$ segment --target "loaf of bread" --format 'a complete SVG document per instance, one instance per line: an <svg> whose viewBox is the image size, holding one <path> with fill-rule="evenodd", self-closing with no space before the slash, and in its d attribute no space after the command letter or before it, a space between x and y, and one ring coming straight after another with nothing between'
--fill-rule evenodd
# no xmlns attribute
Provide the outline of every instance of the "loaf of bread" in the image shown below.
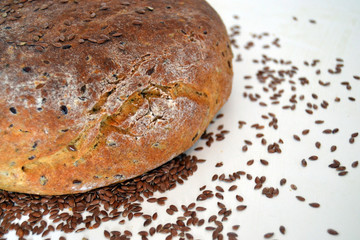
<svg viewBox="0 0 360 240"><path fill-rule="evenodd" d="M57 195L83 192L135 177L159 166L191 147L203 133L211 120L230 95L232 79L232 53L225 27L216 12L203 0L66 0L40 1L23 0L19 1L5 0L0 2L0 101L0 189L25 193Z"/></svg>

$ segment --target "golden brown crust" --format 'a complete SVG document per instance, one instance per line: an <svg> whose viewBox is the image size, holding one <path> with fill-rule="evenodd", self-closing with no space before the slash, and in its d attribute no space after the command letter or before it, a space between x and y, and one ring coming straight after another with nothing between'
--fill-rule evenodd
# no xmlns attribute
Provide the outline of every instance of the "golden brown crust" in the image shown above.
<svg viewBox="0 0 360 240"><path fill-rule="evenodd" d="M8 14L0 23L0 95L0 189L37 194L61 194L81 192L131 178L159 166L187 149L198 139L213 117L230 95L232 74L231 64L232 56L225 28L217 13L203 0L145 0L141 1L89 0L26 1L5 1L0 3L0 9Z"/></svg>

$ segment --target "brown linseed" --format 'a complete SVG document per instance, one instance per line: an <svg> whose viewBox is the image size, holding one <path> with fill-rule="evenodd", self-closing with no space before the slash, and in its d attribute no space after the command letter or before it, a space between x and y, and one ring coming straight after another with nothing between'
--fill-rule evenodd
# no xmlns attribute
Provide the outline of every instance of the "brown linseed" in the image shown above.
<svg viewBox="0 0 360 240"><path fill-rule="evenodd" d="M331 235L338 235L339 233L335 230L330 228L330 229L327 230L327 232Z"/></svg>

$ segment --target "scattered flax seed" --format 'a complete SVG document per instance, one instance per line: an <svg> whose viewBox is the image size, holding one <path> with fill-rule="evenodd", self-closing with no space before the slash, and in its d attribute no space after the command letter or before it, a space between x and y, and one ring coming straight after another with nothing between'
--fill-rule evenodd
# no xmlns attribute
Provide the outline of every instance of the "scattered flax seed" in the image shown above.
<svg viewBox="0 0 360 240"><path fill-rule="evenodd" d="M221 167L223 166L223 162L219 162L217 163L216 163L215 167L218 167L216 168Z"/></svg>
<svg viewBox="0 0 360 240"><path fill-rule="evenodd" d="M224 209L226 209L226 207L223 203L219 202L217 204L219 208Z"/></svg>
<svg viewBox="0 0 360 240"><path fill-rule="evenodd" d="M215 215L213 215L209 217L208 222L211 223L209 222L214 222L217 218L217 216Z"/></svg>
<svg viewBox="0 0 360 240"><path fill-rule="evenodd" d="M316 120L315 123L318 124L323 124L325 122L322 120Z"/></svg>
<svg viewBox="0 0 360 240"><path fill-rule="evenodd" d="M257 136L255 137L260 138L264 136L264 134L260 133L259 133L255 135Z"/></svg>
<svg viewBox="0 0 360 240"><path fill-rule="evenodd" d="M264 189L263 187L262 194L269 198L271 198L276 197L279 193L279 191L276 187L276 189L272 187L268 188L269 187L265 187Z"/></svg>
<svg viewBox="0 0 360 240"><path fill-rule="evenodd" d="M237 211L242 211L246 209L248 207L245 205L240 205L236 207Z"/></svg>
<svg viewBox="0 0 360 240"><path fill-rule="evenodd" d="M242 128L244 124L245 126L246 124L246 122L244 121L238 121L239 126L238 126L240 130Z"/></svg>
<svg viewBox="0 0 360 240"><path fill-rule="evenodd" d="M224 192L224 189L220 186L216 186L216 190L220 192Z"/></svg>
<svg viewBox="0 0 360 240"><path fill-rule="evenodd" d="M166 209L166 211L169 215L173 215L174 213L174 211L170 209Z"/></svg>
<svg viewBox="0 0 360 240"><path fill-rule="evenodd" d="M344 166L340 166L335 169L338 171L342 171L346 170L346 167Z"/></svg>
<svg viewBox="0 0 360 240"><path fill-rule="evenodd" d="M192 202L194 203L192 203L188 205L188 209L193 209L196 205L196 203Z"/></svg>
<svg viewBox="0 0 360 240"><path fill-rule="evenodd" d="M262 188L262 184L260 183L259 183L254 186L255 191L257 189L261 189Z"/></svg>
<svg viewBox="0 0 360 240"><path fill-rule="evenodd" d="M271 236L272 238L274 234L275 233L272 232L264 234L264 238L267 239L271 238Z"/></svg>
<svg viewBox="0 0 360 240"><path fill-rule="evenodd" d="M357 161L355 161L350 165L354 168L356 168L358 166L359 162Z"/></svg>
<svg viewBox="0 0 360 240"><path fill-rule="evenodd" d="M219 180L223 181L225 178L225 174L221 174L219 177Z"/></svg>
<svg viewBox="0 0 360 240"><path fill-rule="evenodd" d="M198 151L204 150L203 149L203 147L198 147L193 150Z"/></svg>
<svg viewBox="0 0 360 240"><path fill-rule="evenodd" d="M297 190L297 186L295 184L291 184L290 186L292 190Z"/></svg>
<svg viewBox="0 0 360 240"><path fill-rule="evenodd" d="M321 143L317 141L315 144L316 148L320 149L321 145Z"/></svg>
<svg viewBox="0 0 360 240"><path fill-rule="evenodd" d="M340 176L344 176L348 174L348 171L341 171L343 172L339 172L338 175Z"/></svg>
<svg viewBox="0 0 360 240"><path fill-rule="evenodd" d="M301 196L296 196L296 198L300 201L304 202L305 200L305 198Z"/></svg>
<svg viewBox="0 0 360 240"><path fill-rule="evenodd" d="M216 174L214 174L212 178L212 181L214 181L218 179L218 175Z"/></svg>
<svg viewBox="0 0 360 240"><path fill-rule="evenodd" d="M262 165L267 166L269 163L267 160L261 159L260 160L260 161Z"/></svg>
<svg viewBox="0 0 360 240"><path fill-rule="evenodd" d="M312 155L314 156L311 156L307 159L312 160L314 160L312 161L318 160L318 156Z"/></svg>
<svg viewBox="0 0 360 240"><path fill-rule="evenodd" d="M315 202L311 203L309 203L310 206L314 208L319 208L320 206L320 204Z"/></svg>
<svg viewBox="0 0 360 240"><path fill-rule="evenodd" d="M223 200L224 198L222 194L220 193L216 193L215 196L216 197L219 199Z"/></svg>
<svg viewBox="0 0 360 240"><path fill-rule="evenodd" d="M302 135L306 135L311 131L308 129L306 129L302 131Z"/></svg>
<svg viewBox="0 0 360 240"><path fill-rule="evenodd" d="M236 195L236 200L240 202L244 202L242 201L244 200L242 196L238 195Z"/></svg>
<svg viewBox="0 0 360 240"><path fill-rule="evenodd" d="M293 135L293 138L298 141L300 141L301 140L299 136L297 135Z"/></svg>
<svg viewBox="0 0 360 240"><path fill-rule="evenodd" d="M284 178L283 177L280 181L280 186L282 186L286 184L286 179Z"/></svg>
<svg viewBox="0 0 360 240"><path fill-rule="evenodd" d="M328 82L324 82L321 80L319 80L319 83L320 85L325 87L330 85L332 83ZM320 70L319 70L315 73L320 74Z"/></svg>
<svg viewBox="0 0 360 240"><path fill-rule="evenodd" d="M207 209L204 207L198 206L200 207L196 207L196 211L204 211Z"/></svg>
<svg viewBox="0 0 360 240"><path fill-rule="evenodd" d="M234 231L238 230L240 227L240 225L233 225L232 228Z"/></svg>
<svg viewBox="0 0 360 240"><path fill-rule="evenodd" d="M327 232L331 235L338 235L339 234L336 230L332 229L328 229Z"/></svg>
<svg viewBox="0 0 360 240"><path fill-rule="evenodd" d="M282 225L279 227L280 234L281 233L284 235L286 231L285 227Z"/></svg>
<svg viewBox="0 0 360 240"><path fill-rule="evenodd" d="M309 109L306 109L305 112L311 115L312 113L313 115L313 111Z"/></svg>
<svg viewBox="0 0 360 240"><path fill-rule="evenodd" d="M337 150L337 146L333 145L333 147L332 145L330 149L331 151L332 152L333 152Z"/></svg>
<svg viewBox="0 0 360 240"><path fill-rule="evenodd" d="M307 166L307 163L305 159L302 159L301 164L304 168L305 167Z"/></svg>
<svg viewBox="0 0 360 240"><path fill-rule="evenodd" d="M170 205L170 207L168 207L174 211L174 212L178 212L178 208L174 205Z"/></svg>
<svg viewBox="0 0 360 240"><path fill-rule="evenodd" d="M233 191L237 189L237 185L233 185L227 190L229 191Z"/></svg>
<svg viewBox="0 0 360 240"><path fill-rule="evenodd" d="M251 160L247 161L247 165L249 166L253 165L254 161L252 158Z"/></svg>
<svg viewBox="0 0 360 240"><path fill-rule="evenodd" d="M246 145L245 144L242 148L242 151L245 152L248 150L248 146Z"/></svg>
<svg viewBox="0 0 360 240"><path fill-rule="evenodd" d="M330 168L338 168L340 166L340 162L339 161L334 159L332 164L329 165Z"/></svg>

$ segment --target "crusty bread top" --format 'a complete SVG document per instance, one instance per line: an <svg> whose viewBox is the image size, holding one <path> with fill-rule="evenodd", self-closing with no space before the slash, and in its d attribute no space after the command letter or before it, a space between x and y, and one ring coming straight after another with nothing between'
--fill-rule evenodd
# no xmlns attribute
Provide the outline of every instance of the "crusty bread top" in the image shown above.
<svg viewBox="0 0 360 240"><path fill-rule="evenodd" d="M214 10L204 0L132 0L128 1L110 0L94 0L20 1L0 1L0 8L6 15L0 22L0 189L39 194L60 194L82 192L134 177L160 165L189 148L200 136L212 118L228 98L231 90L232 71L231 66L232 55L224 25Z"/></svg>

